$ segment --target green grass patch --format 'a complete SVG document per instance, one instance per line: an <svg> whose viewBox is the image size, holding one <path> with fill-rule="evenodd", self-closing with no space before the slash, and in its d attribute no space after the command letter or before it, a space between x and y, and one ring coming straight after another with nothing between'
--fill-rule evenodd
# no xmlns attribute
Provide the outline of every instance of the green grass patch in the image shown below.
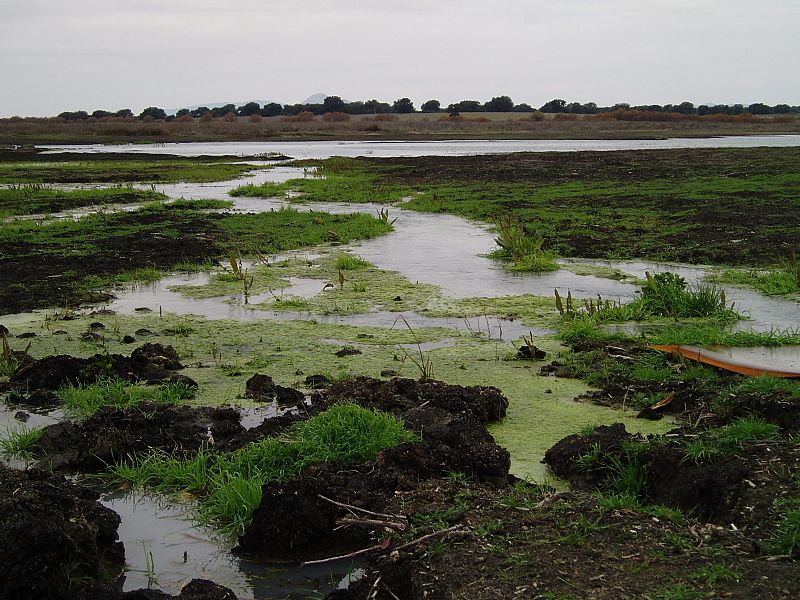
<svg viewBox="0 0 800 600"><path fill-rule="evenodd" d="M113 183L136 182L149 183L204 182L225 181L241 176L255 169L261 169L266 167L230 162L222 158L216 158L212 160L183 159L99 160L87 156L85 160L22 163L10 162L0 162L0 183Z"/></svg>
<svg viewBox="0 0 800 600"><path fill-rule="evenodd" d="M46 214L95 205L135 204L149 202L160 202L168 199L166 195L151 190L143 190L130 187L121 187L69 190L63 190L36 184L23 184L0 189L0 214L11 215Z"/></svg>
<svg viewBox="0 0 800 600"><path fill-rule="evenodd" d="M149 386L131 383L123 380L112 378L102 378L92 384L83 386L66 386L59 389L57 394L62 398L67 413L76 418L86 418L92 415L102 407L108 406L122 409L134 407L144 402L174 405L194 397L194 390L190 387L178 382L168 383L156 386Z"/></svg>
<svg viewBox="0 0 800 600"><path fill-rule="evenodd" d="M114 466L110 474L115 480L165 491L188 491L201 497L201 512L204 518L214 522L233 532L240 532L249 521L253 511L261 501L261 488L264 483L295 477L311 464L336 460L350 464L374 460L379 451L409 441L416 441L419 436L404 428L400 420L385 413L371 411L352 404L339 404L305 422L297 423L279 437L266 438L229 454L220 454L205 448L192 457L173 457L160 452Z"/></svg>
<svg viewBox="0 0 800 600"><path fill-rule="evenodd" d="M715 346L762 346L775 347L785 345L800 345L800 330L772 330L764 332L748 331L733 331L717 325L680 324L662 328L647 335L648 341L654 344L669 344Z"/></svg>
<svg viewBox="0 0 800 600"><path fill-rule="evenodd" d="M778 521L775 528L773 538L767 546L766 550L769 554L790 556L795 558L800 557L800 499L776 500L776 508L778 512Z"/></svg>
<svg viewBox="0 0 800 600"><path fill-rule="evenodd" d="M780 428L776 425L765 421L757 417L737 418L725 426L708 432L705 436L689 442L684 448L684 452L687 459L697 462L702 462L733 453L740 449L746 444L752 442L777 439L780 435Z"/></svg>
<svg viewBox="0 0 800 600"><path fill-rule="evenodd" d="M10 457L21 458L32 457L33 451L44 433L44 428L28 428L23 426L16 428L7 428L6 432L0 439L0 448L4 454Z"/></svg>
<svg viewBox="0 0 800 600"><path fill-rule="evenodd" d="M360 256L356 256L349 254L339 254L335 260L335 268L338 270L354 270L363 269L373 266L367 261Z"/></svg>

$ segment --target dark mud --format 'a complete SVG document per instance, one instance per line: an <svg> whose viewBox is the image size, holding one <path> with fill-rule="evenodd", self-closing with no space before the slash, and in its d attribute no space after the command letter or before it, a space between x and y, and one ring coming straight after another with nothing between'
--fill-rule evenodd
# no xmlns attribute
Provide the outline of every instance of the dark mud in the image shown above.
<svg viewBox="0 0 800 600"><path fill-rule="evenodd" d="M103 278L142 268L169 270L181 262L200 264L221 255L222 251L212 241L220 231L209 218L193 217L188 214L170 221L170 235L162 235L160 231L129 233L121 233L97 242L91 258L63 251L60 247L43 255L43 250L20 242L0 242L0 271L3 275L4 284L0 289L0 314L16 313L54 306L73 307L85 302L98 302L108 300L111 296L106 292L87 288L82 281L91 276ZM125 226L138 227L156 223L158 216L144 213L134 213L118 217L117 223L121 231Z"/></svg>
<svg viewBox="0 0 800 600"><path fill-rule="evenodd" d="M795 569L784 563L767 561L752 552L744 535L727 527L657 518L638 510L611 510L602 507L594 496L579 491L559 497L535 488L512 491L484 487L474 482L465 484L438 480L424 482L412 491L397 493L386 510L415 518L450 515L431 528L423 528L419 533L440 532L435 536L395 552L392 546L371 556L365 576L346 591L330 593L327 600L441 600L460 599L489 600L563 598L615 600L622 598L696 598L707 597L783 599L796 598L800 589ZM725 565L733 575L710 580L701 574L712 565Z"/></svg>
<svg viewBox="0 0 800 600"><path fill-rule="evenodd" d="M244 432L238 411L231 408L196 408L185 406L167 406L156 404L144 403L134 408L124 409L105 407L80 423L66 421L47 427L38 444L37 455L41 457L38 466L48 469L66 469L93 472L104 470L110 465L155 450L173 453L195 452L202 446L211 442L223 444Z"/></svg>
<svg viewBox="0 0 800 600"><path fill-rule="evenodd" d="M96 354L89 358L81 358L65 355L48 356L41 359L34 359L24 354L18 355L20 362L19 366L6 383L0 385L0 391L12 391L10 401L20 404L43 405L43 397L56 398L50 392L54 392L63 386L72 385L77 386L91 384L102 378L112 377L134 382L142 382L150 384L173 383L181 383L191 388L197 388L197 383L185 376L174 372L183 368L173 347L154 343L146 343L132 351L129 357L116 354Z"/></svg>
<svg viewBox="0 0 800 600"><path fill-rule="evenodd" d="M252 522L239 539L239 551L271 558L295 558L318 556L336 548L349 547L367 541L370 528L337 528L337 520L348 513L346 509L325 500L321 496L378 513L398 490L413 490L420 482L457 472L494 485L505 486L511 459L507 451L496 444L484 426L486 422L504 417L507 400L494 388L453 386L433 381L393 380L388 382L369 378L358 378L351 381L337 383L316 398L330 404L340 401L351 401L368 408L379 409L403 417L406 426L422 435L422 442L406 444L381 452L374 462L353 466L328 463L309 468L301 478L264 485L261 504L254 513Z"/></svg>
<svg viewBox="0 0 800 600"><path fill-rule="evenodd" d="M0 545L0 597L9 600L39 598L80 598L97 580L114 581L121 573L125 559L125 552L121 543L117 541L118 515L97 502L99 495L83 487L74 485L59 477L36 471L23 472L10 469L0 464L0 535L3 541Z"/></svg>

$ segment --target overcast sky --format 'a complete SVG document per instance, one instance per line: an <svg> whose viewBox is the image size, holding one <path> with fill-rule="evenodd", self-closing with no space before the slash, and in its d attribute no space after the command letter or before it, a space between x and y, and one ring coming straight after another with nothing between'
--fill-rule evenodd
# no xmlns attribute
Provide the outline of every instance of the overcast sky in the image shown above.
<svg viewBox="0 0 800 600"><path fill-rule="evenodd" d="M430 97L445 104L464 99L486 100L502 94L537 107L553 98L607 105L615 103L748 103L757 101L800 105L800 0L478 0L237 0L0 0L0 116L54 115L65 110L175 108L206 103L266 100L296 104L318 91L352 100L412 98L417 107Z"/></svg>

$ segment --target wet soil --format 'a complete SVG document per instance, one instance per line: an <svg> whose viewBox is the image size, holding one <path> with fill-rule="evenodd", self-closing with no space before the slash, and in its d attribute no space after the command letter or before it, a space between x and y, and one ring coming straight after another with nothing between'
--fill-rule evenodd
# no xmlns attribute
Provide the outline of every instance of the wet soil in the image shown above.
<svg viewBox="0 0 800 600"><path fill-rule="evenodd" d="M199 263L219 257L223 252L212 241L219 232L211 219L186 215L170 220L170 235L164 235L158 230L111 236L98 241L90 258L65 252L60 247L43 255L43 249L17 242L0 242L0 271L3 275L4 284L0 289L0 314L15 313L54 306L73 307L83 302L97 302L107 300L111 297L107 292L87 288L81 283L89 276L106 277L142 268L169 270L181 262ZM159 217L152 214L135 213L118 217L118 226L157 226Z"/></svg>
<svg viewBox="0 0 800 600"><path fill-rule="evenodd" d="M190 388L197 388L197 382L176 372L183 368L173 347L154 343L146 343L131 352L129 357L117 354L96 354L88 359L64 355L50 356L35 360L23 352L16 354L20 364L6 383L0 383L0 392L12 391L8 401L18 404L40 406L50 400L58 403L58 398L51 393L66 385L77 386L91 384L102 378L117 378L133 382L142 382L150 384L181 383Z"/></svg>
<svg viewBox="0 0 800 600"><path fill-rule="evenodd" d="M542 219L531 226L549 227L548 244L565 255L588 258L625 255L633 257L654 256L668 252L671 260L690 263L745 265L772 264L784 259L800 245L800 216L796 209L796 197L787 183L786 193L716 191L714 201L691 194L647 193L647 181L658 187L705 177L729 177L733 179L757 176L770 177L794 172L798 148L780 150L758 148L746 150L727 149L645 150L611 152L529 153L483 156L457 156L375 159L362 159L376 167L386 182L421 187L444 184L467 185L491 198L498 185L511 184L542 186L584 182L590 185L598 182L641 183L644 192L628 196L605 197L602 191L582 197L565 197L542 203L531 200L509 200L493 207L492 214L477 214L476 208L451 206L446 209L486 220L504 212L521 215L522 219ZM584 227L567 227L549 224L547 210L567 214L576 207L584 215ZM610 206L620 211L616 222L601 213ZM645 215L659 226L642 226ZM681 230L673 234L666 231L677 225ZM591 228L591 234L579 233L587 227Z"/></svg>
<svg viewBox="0 0 800 600"><path fill-rule="evenodd" d="M558 496L534 489L517 493L477 485L438 480L421 483L415 490L398 492L386 510L419 517L440 514L450 514L449 520L440 521L434 529L441 532L454 526L460 527L395 552L392 545L371 557L365 576L347 591L330 593L329 600L494 599L578 598L585 599L726 597L742 599L759 598L795 598L800 591L796 571L789 564L768 561L753 552L741 530L693 521L678 522L631 509L617 510L602 508L595 497L580 491ZM701 573L711 565L727 565L735 575L710 582ZM431 528L422 528L417 535L431 532Z"/></svg>
<svg viewBox="0 0 800 600"><path fill-rule="evenodd" d="M452 472L464 473L478 480L502 486L506 484L510 462L509 453L496 444L483 424L504 417L507 400L494 388L454 386L432 381L416 381L405 379L384 381L362 377L333 385L330 389L317 395L317 399L329 404L347 401L402 416L405 426L421 434L422 442L406 444L382 451L374 462L353 466L329 463L310 467L301 478L266 484L262 491L262 501L254 513L252 522L239 539L239 551L269 558L305 558L330 552L335 548L352 547L365 542L369 531L359 527L337 528L337 520L349 512L341 506L327 501L323 497L371 511L380 511L397 490L414 489L420 481L442 477Z"/></svg>
<svg viewBox="0 0 800 600"><path fill-rule="evenodd" d="M124 565L125 550L117 540L118 515L97 502L99 496L85 488L74 485L59 477L36 471L23 472L7 468L0 463L0 532L3 542L0 546L0 597L10 600L36 598L60 598L81 597L87 582L98 580L112 581L120 574Z"/></svg>

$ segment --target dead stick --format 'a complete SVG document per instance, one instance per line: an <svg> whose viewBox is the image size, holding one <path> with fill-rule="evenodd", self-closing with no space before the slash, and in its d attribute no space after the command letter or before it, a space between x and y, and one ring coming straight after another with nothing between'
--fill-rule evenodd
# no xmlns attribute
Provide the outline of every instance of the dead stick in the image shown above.
<svg viewBox="0 0 800 600"><path fill-rule="evenodd" d="M396 548L394 550L398 551L419 543L433 537L453 532L462 528L462 525L457 525L447 529L441 530L431 533L411 541Z"/></svg>
<svg viewBox="0 0 800 600"><path fill-rule="evenodd" d="M347 510L360 512L378 517L382 517L390 519L397 519L406 520L407 517L400 515L387 514L379 513L351 505L336 501L332 499L328 498L321 494L318 494L318 497L334 505L347 509Z"/></svg>
<svg viewBox="0 0 800 600"><path fill-rule="evenodd" d="M320 564L356 557L383 549L383 544L380 544L342 555L315 560L302 562L301 566Z"/></svg>
<svg viewBox="0 0 800 600"><path fill-rule="evenodd" d="M358 518L344 517L337 520L337 524L344 525L360 525L384 527L401 531L405 531L408 527L406 523L389 521L374 519L366 519Z"/></svg>

